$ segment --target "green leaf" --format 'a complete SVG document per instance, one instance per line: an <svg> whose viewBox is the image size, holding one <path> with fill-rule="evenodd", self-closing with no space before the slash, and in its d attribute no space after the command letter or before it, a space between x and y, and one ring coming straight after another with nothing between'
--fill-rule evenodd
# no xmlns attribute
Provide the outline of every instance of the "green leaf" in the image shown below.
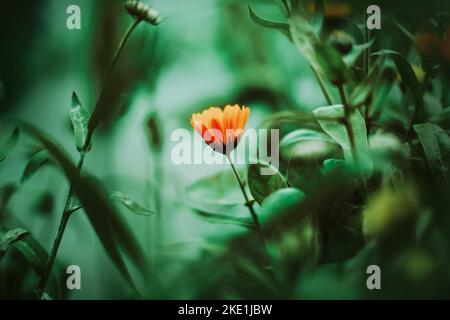
<svg viewBox="0 0 450 320"><path fill-rule="evenodd" d="M290 16L289 21L289 27L293 42L299 51L307 60L315 70L320 70L320 66L317 61L315 52L314 47L319 44L319 42L314 32L313 28L305 18L305 17L297 13Z"/></svg>
<svg viewBox="0 0 450 320"><path fill-rule="evenodd" d="M279 171L274 167L267 163L261 162L256 163L248 165L247 179L250 191L252 195L258 204L261 204L269 195L278 190L287 187L286 181Z"/></svg>
<svg viewBox="0 0 450 320"><path fill-rule="evenodd" d="M249 10L249 14L253 22L263 27L280 31L282 33L292 42L291 37L289 29L289 25L287 23L275 22L274 22L258 17L254 12L250 6L248 6Z"/></svg>
<svg viewBox="0 0 450 320"><path fill-rule="evenodd" d="M346 82L349 78L349 73L346 65L342 57L338 51L333 47L329 45L323 44L316 44L314 48L315 48L315 58L317 62L320 67L319 69L322 74L330 81L334 84L342 84Z"/></svg>
<svg viewBox="0 0 450 320"><path fill-rule="evenodd" d="M365 22L362 24L358 24L355 20L355 19L348 18L344 18L344 23L343 30L347 33L353 37L356 43L361 43L364 41L364 37L363 32L366 28Z"/></svg>
<svg viewBox="0 0 450 320"><path fill-rule="evenodd" d="M311 112L293 111L283 111L277 112L272 114L263 121L260 126L262 128L278 128L284 124L290 124L290 123L302 125L307 124L317 124L317 118Z"/></svg>
<svg viewBox="0 0 450 320"><path fill-rule="evenodd" d="M25 258L30 264L39 276L43 271L46 263L47 263L48 255L46 251L31 235L28 231L20 228L10 230L4 233L0 231L0 260L4 255L10 247L16 248Z"/></svg>
<svg viewBox="0 0 450 320"><path fill-rule="evenodd" d="M138 215L148 216L155 213L155 212L151 210L144 207L132 199L130 197L119 191L113 191L115 192L108 193L102 196L103 199L116 201L120 202L127 208L132 212ZM81 203L77 203L72 207L71 212L75 212L83 207Z"/></svg>
<svg viewBox="0 0 450 320"><path fill-rule="evenodd" d="M286 135L280 142L280 147L282 155L287 159L298 160L308 160L319 159L328 156L336 151L336 143L327 135L318 131L310 129L297 129Z"/></svg>
<svg viewBox="0 0 450 320"><path fill-rule="evenodd" d="M382 70L377 82L377 85L372 94L372 100L370 109L369 116L376 115L380 113L386 105L386 100L388 99L394 83L396 81L397 73L395 66L388 64Z"/></svg>
<svg viewBox="0 0 450 320"><path fill-rule="evenodd" d="M144 207L135 201L131 199L126 195L119 191L115 191L115 192L110 193L104 198L111 200L119 201L120 202L132 212L136 214L141 215L147 216L151 214L154 214L155 212Z"/></svg>
<svg viewBox="0 0 450 320"><path fill-rule="evenodd" d="M25 236L14 243L14 247L20 251L25 258L30 264L38 275L41 275L43 272L48 259L48 254L41 244L33 238L30 234L26 234Z"/></svg>
<svg viewBox="0 0 450 320"><path fill-rule="evenodd" d="M330 81L336 84L342 84L347 80L349 76L347 68L341 56L334 47L320 43L320 42L316 36L313 28L303 15L296 12L289 19L290 32L294 43L299 51L308 61L312 68L324 76Z"/></svg>
<svg viewBox="0 0 450 320"><path fill-rule="evenodd" d="M355 45L353 46L351 51L343 57L343 59L344 63L348 66L353 66L358 59L365 50L371 47L374 42L375 39L373 39L368 42L360 44Z"/></svg>
<svg viewBox="0 0 450 320"><path fill-rule="evenodd" d="M73 190L82 204L89 219L103 246L109 256L133 290L137 293L137 290L133 282L119 249L122 248L127 255L142 272L148 267L145 264L145 255L136 239L126 223L120 215L103 199L101 194L97 187L87 178L81 176L79 171L62 149L53 142L42 132L28 124L22 124L22 127L39 139L59 165L60 165L71 184Z"/></svg>
<svg viewBox="0 0 450 320"><path fill-rule="evenodd" d="M11 245L18 241L20 238L29 233L27 232L29 231L22 229L19 228L17 229L10 230L6 232L5 233L0 231L0 259L1 259Z"/></svg>
<svg viewBox="0 0 450 320"><path fill-rule="evenodd" d="M70 117L72 122L76 143L77 151L81 152L84 146L88 131L88 124L90 117L90 113L83 105L80 101L76 93L74 91L72 97L72 102L70 112Z"/></svg>
<svg viewBox="0 0 450 320"><path fill-rule="evenodd" d="M415 124L413 127L418 136L424 152L425 156L434 179L438 185L445 189L448 188L449 177L450 151L450 138L446 132L442 128L435 124L429 123Z"/></svg>
<svg viewBox="0 0 450 320"><path fill-rule="evenodd" d="M394 19L392 19L395 25L412 41L415 42L415 38L413 34Z"/></svg>
<svg viewBox="0 0 450 320"><path fill-rule="evenodd" d="M324 4L322 0L315 0L315 4L314 13L311 19L311 23L317 37L320 38L321 33L324 19Z"/></svg>
<svg viewBox="0 0 450 320"><path fill-rule="evenodd" d="M253 228L253 222L251 218L236 217L234 216L215 213L211 213L201 210L197 209L193 209L194 214L195 213L202 218L212 223L225 224L229 224L241 226L249 229Z"/></svg>
<svg viewBox="0 0 450 320"><path fill-rule="evenodd" d="M26 182L28 180L44 165L49 162L50 158L47 150L40 150L33 155L25 168L21 178L21 184Z"/></svg>
<svg viewBox="0 0 450 320"><path fill-rule="evenodd" d="M284 188L274 192L266 198L263 202L261 206L261 210L258 216L261 223L263 225L273 217L283 213L284 212L299 204L305 197L304 193L300 190L295 188Z"/></svg>
<svg viewBox="0 0 450 320"><path fill-rule="evenodd" d="M368 77L365 78L362 82L358 84L352 92L348 100L350 105L354 107L358 107L364 104L368 99L371 95L375 89L376 84L379 76L380 76L381 70L380 65L376 64L370 73Z"/></svg>
<svg viewBox="0 0 450 320"><path fill-rule="evenodd" d="M353 158L348 134L344 124L340 122L319 120L319 123L323 130L341 146L343 150L345 159L351 163L353 163ZM355 142L356 151L361 158L363 158L367 155L369 150L368 145L366 125L364 119L358 110L356 108L352 113L349 121L351 125ZM330 116L331 117L344 117L344 105L333 105L331 106L321 107L314 110L314 114L320 117Z"/></svg>
<svg viewBox="0 0 450 320"><path fill-rule="evenodd" d="M367 131L364 119L358 109L354 109L350 117L349 122L352 129L355 145L355 149L354 151L358 157L358 163L355 163L355 159L353 159L353 153L351 149L351 145L347 130L342 122L328 121L319 120L320 125L324 131L340 145L344 153L344 157L347 163L351 165L357 165L358 168L363 170L364 175L370 176L373 169L373 161L370 157L367 135ZM334 105L332 106L322 107L312 111L317 115L322 117L326 116L333 117L344 117L345 114L343 105Z"/></svg>
<svg viewBox="0 0 450 320"><path fill-rule="evenodd" d="M397 69L404 84L409 90L411 95L415 100L416 104L420 104L422 100L421 91L421 86L410 64L403 55L395 51L391 50L381 50L370 55L372 56L377 56L386 55L392 57Z"/></svg>
<svg viewBox="0 0 450 320"><path fill-rule="evenodd" d="M19 128L16 127L11 135L4 145L0 147L0 162L1 162L6 159L9 154L15 146L17 144L19 137Z"/></svg>
<svg viewBox="0 0 450 320"><path fill-rule="evenodd" d="M341 159L326 159L323 164L323 168L322 172L325 173L330 173L337 169L345 167L345 161Z"/></svg>

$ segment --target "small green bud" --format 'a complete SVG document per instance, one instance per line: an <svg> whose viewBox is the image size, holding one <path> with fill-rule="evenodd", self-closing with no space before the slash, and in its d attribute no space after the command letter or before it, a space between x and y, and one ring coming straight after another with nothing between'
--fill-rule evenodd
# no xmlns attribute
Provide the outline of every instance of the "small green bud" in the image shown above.
<svg viewBox="0 0 450 320"><path fill-rule="evenodd" d="M340 53L343 55L345 55L349 53L353 47L354 41L353 37L347 33L339 30L336 30L331 33L328 39L328 43L332 46Z"/></svg>

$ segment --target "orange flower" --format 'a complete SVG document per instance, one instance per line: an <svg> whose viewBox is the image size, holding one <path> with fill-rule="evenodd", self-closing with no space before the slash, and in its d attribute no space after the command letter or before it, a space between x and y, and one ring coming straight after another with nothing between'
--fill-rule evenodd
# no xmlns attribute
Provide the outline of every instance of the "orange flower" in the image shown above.
<svg viewBox="0 0 450 320"><path fill-rule="evenodd" d="M207 144L212 147L215 151L227 154L235 148L244 132L244 128L246 124L250 111L248 107L236 105L227 105L223 110L217 107L211 107L205 110L201 113L194 113L191 117L191 124L195 130L199 133Z"/></svg>

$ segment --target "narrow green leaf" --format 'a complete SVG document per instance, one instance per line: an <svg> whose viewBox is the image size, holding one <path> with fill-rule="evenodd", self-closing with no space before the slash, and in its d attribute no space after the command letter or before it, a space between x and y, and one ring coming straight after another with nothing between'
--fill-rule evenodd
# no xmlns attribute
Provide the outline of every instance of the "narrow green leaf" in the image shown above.
<svg viewBox="0 0 450 320"><path fill-rule="evenodd" d="M284 34L290 41L292 41L289 29L289 25L287 23L275 22L274 22L258 17L254 12L250 6L248 6L249 10L249 14L253 22L263 27L277 30Z"/></svg>
<svg viewBox="0 0 450 320"><path fill-rule="evenodd" d="M392 57L393 60L400 75L401 79L404 84L409 90L411 95L415 99L416 104L420 104L422 99L421 92L421 87L419 82L410 64L404 56L397 52L392 50L381 50L370 55L372 56L377 56L386 55Z"/></svg>
<svg viewBox="0 0 450 320"><path fill-rule="evenodd" d="M21 178L21 184L26 182L28 180L44 165L49 162L50 158L47 150L40 150L33 155L25 168Z"/></svg>
<svg viewBox="0 0 450 320"><path fill-rule="evenodd" d="M25 235L28 234L28 231L20 228L16 228L18 229L9 230L6 232L1 232L0 230L0 260L7 251L10 246L16 242Z"/></svg>
<svg viewBox="0 0 450 320"><path fill-rule="evenodd" d="M25 258L30 264L38 275L42 274L48 259L48 254L41 244L37 241L29 234L28 234L14 243L14 247L20 251Z"/></svg>
<svg viewBox="0 0 450 320"><path fill-rule="evenodd" d="M358 107L365 103L368 99L375 89L377 82L379 75L380 77L381 70L380 65L376 64L370 73L368 77L365 78L362 82L358 84L352 92L348 100L350 105L354 107Z"/></svg>
<svg viewBox="0 0 450 320"><path fill-rule="evenodd" d="M221 214L214 213L210 213L202 210L197 209L193 209L194 214L195 213L202 218L212 223L225 224L229 224L236 225L248 228L253 228L253 223L251 219L252 218L244 218Z"/></svg>
<svg viewBox="0 0 450 320"><path fill-rule="evenodd" d="M305 17L297 13L290 16L289 21L289 27L293 42L298 50L302 54L315 70L320 70L320 66L317 61L314 47L320 43L316 36L313 28L306 19Z"/></svg>
<svg viewBox="0 0 450 320"><path fill-rule="evenodd" d="M37 274L41 274L43 271L48 258L48 255L46 251L31 235L28 231L20 228L10 230L4 233L0 231L0 260L10 247L13 247L19 250L19 251L31 265Z"/></svg>
<svg viewBox="0 0 450 320"><path fill-rule="evenodd" d="M37 129L27 124L21 124L25 129L33 135L38 138L61 167L69 180L74 191L80 200L91 223L107 253L121 273L124 278L134 290L137 294L136 288L133 282L123 259L118 248L123 248L125 252L135 265L139 267L142 272L145 268L145 256L137 241L126 223L122 218L102 197L96 186L87 177L82 177L76 167L62 149L53 142L43 133Z"/></svg>
<svg viewBox="0 0 450 320"><path fill-rule="evenodd" d="M348 66L353 66L358 59L365 50L371 47L374 42L375 39L373 39L368 42L360 44L355 45L353 46L351 51L343 57L343 59L344 63Z"/></svg>
<svg viewBox="0 0 450 320"><path fill-rule="evenodd" d="M151 210L144 207L123 193L119 191L116 191L102 195L102 199L117 201L121 203L132 212L138 215L148 216L155 213L155 212ZM83 206L80 202L74 204L70 212L74 212L82 208Z"/></svg>
<svg viewBox="0 0 450 320"><path fill-rule="evenodd" d="M317 43L314 47L315 51L315 59L319 67L319 71L330 81L334 84L344 84L349 78L349 73L346 65L342 57L338 51L333 47L329 45Z"/></svg>
<svg viewBox="0 0 450 320"><path fill-rule="evenodd" d="M292 111L282 111L278 112L272 114L268 117L261 123L260 127L265 128L278 128L282 125L291 123L300 125L309 124L317 124L317 119L312 112Z"/></svg>
<svg viewBox="0 0 450 320"><path fill-rule="evenodd" d="M70 113L70 117L72 122L76 143L77 150L81 152L84 146L88 130L88 124L90 117L90 113L83 105L80 101L76 93L73 91Z"/></svg>
<svg viewBox="0 0 450 320"><path fill-rule="evenodd" d="M398 22L394 19L392 19L395 25L407 36L410 40L414 42L415 40L415 38L412 33L403 26Z"/></svg>
<svg viewBox="0 0 450 320"><path fill-rule="evenodd" d="M258 204L261 204L269 195L278 190L287 187L286 181L279 171L274 167L267 163L261 162L256 163L248 165L247 179L250 191L252 195Z"/></svg>
<svg viewBox="0 0 450 320"><path fill-rule="evenodd" d="M323 164L322 173L326 174L329 173L330 173L337 169L345 167L345 161L341 159L326 159Z"/></svg>
<svg viewBox="0 0 450 320"><path fill-rule="evenodd" d="M120 202L132 212L136 214L141 215L147 216L151 214L154 214L155 212L146 208L145 208L135 201L130 198L126 195L119 191L115 191L115 192L110 193L104 198L111 200L119 201Z"/></svg>
<svg viewBox="0 0 450 320"><path fill-rule="evenodd" d="M313 69L318 72L332 82L342 84L347 80L349 76L347 68L341 56L336 49L328 45L321 43L316 36L313 28L303 15L298 12L296 12L289 17L290 32L294 43L299 51L307 60Z"/></svg>
<svg viewBox="0 0 450 320"><path fill-rule="evenodd" d="M17 144L19 137L19 128L16 127L11 135L4 145L0 147L0 162L1 162L6 159L9 154L15 146Z"/></svg>
<svg viewBox="0 0 450 320"><path fill-rule="evenodd" d="M324 4L322 0L315 0L315 4L314 13L311 19L311 23L317 37L320 38L321 33L324 19Z"/></svg>
<svg viewBox="0 0 450 320"><path fill-rule="evenodd" d="M361 24L356 23L355 19L349 18L345 18L344 21L345 23L342 29L353 37L356 43L361 43L364 41L364 37L363 32L366 28L365 22Z"/></svg>
<svg viewBox="0 0 450 320"><path fill-rule="evenodd" d="M429 123L415 124L413 127L418 136L424 152L425 156L434 179L438 185L442 187L445 190L448 186L450 174L449 175L450 155L450 138L446 132L442 128L435 124Z"/></svg>

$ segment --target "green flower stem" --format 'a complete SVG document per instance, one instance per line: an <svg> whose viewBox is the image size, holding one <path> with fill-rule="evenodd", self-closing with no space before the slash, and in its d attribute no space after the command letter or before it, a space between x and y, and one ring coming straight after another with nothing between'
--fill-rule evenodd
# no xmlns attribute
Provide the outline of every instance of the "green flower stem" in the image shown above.
<svg viewBox="0 0 450 320"><path fill-rule="evenodd" d="M143 20L135 20L129 27L122 38L116 50L111 63L106 77L101 90L100 95L98 99L92 115L89 121L87 134L85 143L83 149L86 153L89 150L92 138L93 133L98 124L100 120L99 112L100 112L99 104L103 101L104 95L106 92L110 81L112 77L112 74L119 58L130 36L134 30L139 24ZM82 166L84 160L84 156L85 155L81 154L80 162Z"/></svg>
<svg viewBox="0 0 450 320"><path fill-rule="evenodd" d="M231 158L228 153L227 156L235 177L239 185L245 200L246 205L249 209L253 222L256 231L260 240L263 249L266 262L268 268L270 268L269 256L267 250L266 244L263 235L260 223L256 213L253 207L253 203L250 200L245 189L244 183L241 179Z"/></svg>
<svg viewBox="0 0 450 320"><path fill-rule="evenodd" d="M349 137L350 145L353 161L356 167L359 167L359 157L356 149L356 145L352 126L350 120L351 115L352 111L349 106L346 97L343 85L341 83L338 88L341 101L344 107L344 117L343 122L345 126L347 133ZM368 188L364 176L360 175L361 184L362 184L365 194L368 195Z"/></svg>
<svg viewBox="0 0 450 320"><path fill-rule="evenodd" d="M72 185L69 190L66 202L63 211L61 219L55 239L53 244L52 249L39 282L36 292L39 298L41 297L44 291L53 266L70 216L73 212L72 208L75 196ZM113 57L109 70L109 72L101 91L100 96L101 98L104 93L105 89L117 62L130 36L133 31L142 20L135 20L125 33ZM93 133L96 127L92 127L88 132L84 146L80 153L79 159L77 165L78 170L81 171L84 163L85 157L90 147Z"/></svg>
<svg viewBox="0 0 450 320"><path fill-rule="evenodd" d="M344 117L343 122L349 137L350 145L351 150L354 162L357 163L357 157L355 141L353 130L353 129L350 122L351 113L350 106L348 105L343 85L339 85L338 88L341 101L344 107Z"/></svg>

